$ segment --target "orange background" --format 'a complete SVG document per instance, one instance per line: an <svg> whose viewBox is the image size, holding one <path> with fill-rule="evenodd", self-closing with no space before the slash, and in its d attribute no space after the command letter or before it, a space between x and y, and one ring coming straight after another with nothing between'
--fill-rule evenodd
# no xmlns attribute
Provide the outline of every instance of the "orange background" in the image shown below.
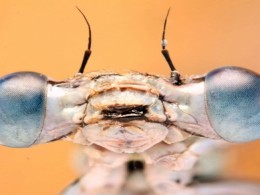
<svg viewBox="0 0 260 195"><path fill-rule="evenodd" d="M201 74L224 65L235 65L245 67L260 73L260 11L260 0L220 0L216 1L204 0L127 0L123 1L117 0L104 1L98 0L37 1L31 0L0 0L0 74L4 75L12 72L27 70L36 71L57 79L64 79L73 75L78 70L87 42L88 32L84 20L75 8L75 4L81 8L91 23L93 34L93 52L87 67L87 71L98 70L133 70L164 75L169 75L169 69L160 52L160 41L164 19L168 7L172 8L167 27L168 48L176 66L183 75ZM27 149L16 149L0 147L0 194L19 195L37 195L57 194L76 177L72 167L72 154L75 148L74 144L63 142L56 142ZM252 143L234 146L229 152L229 162L227 166L226 175L242 178L250 178L260 181L260 158L259 151L260 141Z"/></svg>

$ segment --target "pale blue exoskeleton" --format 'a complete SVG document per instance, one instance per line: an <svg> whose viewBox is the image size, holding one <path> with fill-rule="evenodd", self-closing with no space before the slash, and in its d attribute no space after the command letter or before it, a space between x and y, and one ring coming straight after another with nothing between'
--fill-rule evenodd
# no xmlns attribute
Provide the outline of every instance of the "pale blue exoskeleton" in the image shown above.
<svg viewBox="0 0 260 195"><path fill-rule="evenodd" d="M176 89L175 93L172 93L171 101L177 101L180 109L184 112L194 117L194 118L201 127L208 127L207 130L213 130L221 138L230 142L246 142L256 140L260 138L260 76L254 72L243 68L231 66L229 66L216 69L201 77L199 77L198 82L193 81L193 82L185 84L179 86L175 86ZM194 124L186 122L180 118L178 124L183 128L189 131L193 128L193 133L208 137L210 131L207 133L200 129L197 132Z"/></svg>
<svg viewBox="0 0 260 195"><path fill-rule="evenodd" d="M75 191L81 195L82 189L91 194L98 188L109 194L106 188L119 190L126 177L124 164L137 160L141 161L152 169L158 165L167 167L165 180L169 177L172 183L172 174L177 178L174 185L187 185L193 177L193 168L201 155L207 152L212 145L211 140L200 140L197 136L234 142L245 142L260 139L260 78L258 74L243 68L235 67L223 67L212 71L205 75L182 78L176 70L166 49L165 30L167 17L165 21L162 42L162 52L171 69L171 78L166 78L154 75L133 72L122 74L110 72L95 72L83 74L86 63L91 53L91 32L89 24L85 16L83 15L89 28L90 39L79 73L73 77L63 81L56 82L41 74L32 72L20 72L11 74L1 78L0 83L0 144L10 147L27 147L56 140L63 139L88 146L85 152L94 171L89 172L64 193L75 195ZM157 168L155 174L157 178L149 181L162 181L157 177L163 172L161 167ZM177 179L182 173L186 179ZM159 189L161 185L151 186ZM154 172L150 169L150 174Z"/></svg>
<svg viewBox="0 0 260 195"><path fill-rule="evenodd" d="M110 114L114 121L121 118L113 115L126 113L121 117L131 119L131 113L139 116L142 104L146 107L143 116L150 120L164 125L169 128L174 126L190 133L212 138L220 138L232 142L245 142L260 139L260 119L259 115L260 105L260 78L256 73L242 68L234 67L225 67L212 71L204 77L193 79L180 85L173 85L169 81L157 77L134 74L118 75L102 73L102 77L93 79L87 75L79 78L56 83L51 82L48 78L38 73L28 72L13 73L2 78L0 85L0 140L1 144L12 147L27 147L34 144L48 142L65 136L81 126L75 118L80 117L85 118L85 125L93 125L93 121L98 121L109 117L104 107L114 107ZM115 91L112 98L110 92L106 94L107 87L103 87L104 83L108 83L116 88L124 88L124 91ZM94 89L101 90L96 94L104 94L95 98ZM135 100L137 111L130 111ZM134 83L139 87L122 84L123 82ZM124 93L128 89L135 93ZM139 93L142 87L145 93ZM154 92L148 95L149 90ZM99 109L92 107L98 105ZM159 95L154 97L153 93ZM158 102L152 104L147 102ZM129 97L132 101L127 101ZM125 110L121 111L123 106Z"/></svg>
<svg viewBox="0 0 260 195"><path fill-rule="evenodd" d="M81 128L85 129L82 133L89 142L88 137L95 136L91 141L96 140L95 131L85 130L96 127L93 123L111 118L115 121L124 118L139 117L138 120L146 120L146 122L154 122L161 127L161 134L159 130L153 132L161 136L154 144L163 140L170 143L182 140L175 131L182 131L181 135L188 133L199 135L215 139L222 139L233 142L243 142L255 140L260 138L260 119L259 115L260 105L260 79L258 74L242 68L234 67L225 67L211 71L208 75L183 79L176 70L166 49L165 31L167 16L165 20L162 41L162 52L171 69L171 77L166 79L156 76L130 73L122 75L100 72L82 75L83 71L91 53L91 31L89 23L83 13L79 10L88 25L89 33L89 43L78 74L73 78L58 82L53 82L45 76L39 73L27 72L14 73L3 77L0 81L0 144L12 147L28 147L34 144L43 143L58 139L72 133ZM112 93L107 91L120 89Z"/></svg>
<svg viewBox="0 0 260 195"><path fill-rule="evenodd" d="M3 77L0 81L0 144L11 147L28 147L34 144L51 141L59 138L71 132L76 127L75 123L72 123L71 115L76 112L83 109L77 105L81 104L80 95L75 99L73 90L66 88L56 87L48 83L49 81L47 77L41 74L32 72L17 72Z"/></svg>

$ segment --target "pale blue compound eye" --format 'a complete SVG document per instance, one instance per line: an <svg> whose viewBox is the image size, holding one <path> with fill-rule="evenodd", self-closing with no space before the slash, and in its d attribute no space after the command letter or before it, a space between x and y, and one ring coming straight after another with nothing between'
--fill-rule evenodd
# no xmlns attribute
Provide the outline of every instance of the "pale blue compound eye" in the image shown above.
<svg viewBox="0 0 260 195"><path fill-rule="evenodd" d="M206 101L208 117L214 130L223 138L228 141L235 142L245 142L260 139L260 75L249 70L237 67L222 67L224 68L217 69L209 73L206 77L205 83L206 85Z"/></svg>
<svg viewBox="0 0 260 195"><path fill-rule="evenodd" d="M33 144L36 140L41 132L42 127L44 118L46 103L46 91L47 81L46 77L40 74L31 72L20 72L8 75L0 79L0 144L5 145L11 147L27 147Z"/></svg>

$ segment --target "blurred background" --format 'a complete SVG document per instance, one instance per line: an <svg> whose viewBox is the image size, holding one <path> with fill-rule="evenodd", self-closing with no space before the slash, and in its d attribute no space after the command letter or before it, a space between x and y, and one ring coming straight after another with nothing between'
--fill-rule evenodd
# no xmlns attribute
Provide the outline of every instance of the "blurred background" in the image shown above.
<svg viewBox="0 0 260 195"><path fill-rule="evenodd" d="M171 11L168 21L167 31L168 47L175 65L182 75L203 74L215 68L226 65L233 65L240 66L260 72L260 11L260 0L220 0L216 1L202 0L127 0L123 1L117 0L104 1L100 0L67 0L55 1L47 0L43 1L23 0L0 0L0 74L4 75L12 72L29 70L39 72L59 80L73 76L77 71L81 63L83 53L87 46L88 32L85 22L75 7L76 5L84 12L91 24L93 35L92 55L85 71L102 70L133 70L168 76L170 72L168 67L161 54L160 42L163 24L167 9L171 6ZM72 156L77 145L65 142L56 142L25 149L13 149L0 146L0 194L18 195L47 195L58 194L62 189L77 177L72 165L73 160ZM228 162L223 174L229 177L251 179L260 182L260 141L251 143L235 145L227 150L228 156Z"/></svg>

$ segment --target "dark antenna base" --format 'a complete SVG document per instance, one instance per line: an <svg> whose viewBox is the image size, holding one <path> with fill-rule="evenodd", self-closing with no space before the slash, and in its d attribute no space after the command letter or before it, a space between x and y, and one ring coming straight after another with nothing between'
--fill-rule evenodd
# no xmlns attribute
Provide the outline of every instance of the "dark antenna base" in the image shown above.
<svg viewBox="0 0 260 195"><path fill-rule="evenodd" d="M83 73L86 66L88 60L91 54L91 50L86 50L84 54L84 56L82 62L82 63L78 72L79 73Z"/></svg>
<svg viewBox="0 0 260 195"><path fill-rule="evenodd" d="M91 28L89 23L86 17L82 11L76 6L76 7L81 14L84 18L87 24L89 32L88 45L88 47L84 54L84 55L81 66L78 72L79 73L83 74L81 73L83 73L89 58L91 54L91 43L92 39Z"/></svg>
<svg viewBox="0 0 260 195"><path fill-rule="evenodd" d="M169 7L164 23L162 38L162 51L161 51L169 66L171 70L171 77L172 83L176 84L177 85L181 85L182 83L180 79L180 75L179 73L174 66L170 57L168 50L166 49L167 41L165 38L165 34L166 30L167 21L170 10L170 8Z"/></svg>

